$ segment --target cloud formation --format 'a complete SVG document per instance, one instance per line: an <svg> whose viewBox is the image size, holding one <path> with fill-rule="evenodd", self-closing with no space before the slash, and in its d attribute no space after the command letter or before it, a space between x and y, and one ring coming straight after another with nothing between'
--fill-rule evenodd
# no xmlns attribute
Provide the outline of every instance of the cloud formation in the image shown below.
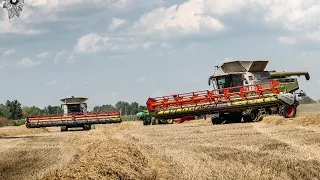
<svg viewBox="0 0 320 180"><path fill-rule="evenodd" d="M23 59L17 62L18 67L29 68L38 66L43 62L39 61L34 61L28 58L23 58Z"/></svg>

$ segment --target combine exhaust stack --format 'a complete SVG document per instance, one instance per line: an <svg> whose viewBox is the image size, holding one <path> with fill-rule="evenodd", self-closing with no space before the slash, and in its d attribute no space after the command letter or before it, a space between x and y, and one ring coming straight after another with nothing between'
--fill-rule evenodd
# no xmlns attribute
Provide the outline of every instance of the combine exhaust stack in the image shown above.
<svg viewBox="0 0 320 180"><path fill-rule="evenodd" d="M82 127L85 130L90 130L92 125L99 124L122 123L120 116L120 111L109 111L97 113L91 113L87 112L87 104L86 102L88 98L76 97L78 98L72 97L70 98L66 98L61 100L62 104L61 105L64 111L62 115L28 115L26 118L26 128L30 128L53 127L60 126L62 131L66 131L70 128Z"/></svg>

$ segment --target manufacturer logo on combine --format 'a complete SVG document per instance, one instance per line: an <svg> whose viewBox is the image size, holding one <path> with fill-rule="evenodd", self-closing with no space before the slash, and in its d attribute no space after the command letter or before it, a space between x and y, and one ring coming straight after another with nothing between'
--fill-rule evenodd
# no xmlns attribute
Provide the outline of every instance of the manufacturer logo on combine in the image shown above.
<svg viewBox="0 0 320 180"><path fill-rule="evenodd" d="M8 15L9 19L13 18L15 16L19 17L20 15L20 11L22 11L23 3L24 5L24 0L5 0L3 4L3 8L8 10Z"/></svg>

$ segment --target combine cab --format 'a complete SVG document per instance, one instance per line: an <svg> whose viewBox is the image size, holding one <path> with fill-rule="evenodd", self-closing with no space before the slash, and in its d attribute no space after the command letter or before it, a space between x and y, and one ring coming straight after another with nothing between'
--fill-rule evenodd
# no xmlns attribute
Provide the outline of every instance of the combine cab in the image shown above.
<svg viewBox="0 0 320 180"><path fill-rule="evenodd" d="M209 77L209 85L213 85L214 90L208 90L150 98L146 101L149 116L153 118L155 122L165 122L169 120L191 116L212 115L212 123L215 124L239 122L251 122L260 120L263 115L279 114L287 118L295 117L299 103L299 97L306 95L302 92L296 93L299 88L298 82L296 78L291 78L291 76L299 76L304 75L308 81L310 78L308 72L284 72L264 71L268 61L234 61L225 63L220 67L216 67L221 70L223 74L214 75Z"/></svg>
<svg viewBox="0 0 320 180"><path fill-rule="evenodd" d="M86 102L88 98L76 97L78 98L72 97L71 98L67 98L60 100L63 102L61 106L64 112L62 115L28 115L26 118L26 128L30 128L53 127L60 126L62 131L68 131L69 128L74 128L81 127L85 130L91 130L91 125L96 124L122 123L120 116L120 111L110 111L98 113L91 113L87 112L87 104Z"/></svg>

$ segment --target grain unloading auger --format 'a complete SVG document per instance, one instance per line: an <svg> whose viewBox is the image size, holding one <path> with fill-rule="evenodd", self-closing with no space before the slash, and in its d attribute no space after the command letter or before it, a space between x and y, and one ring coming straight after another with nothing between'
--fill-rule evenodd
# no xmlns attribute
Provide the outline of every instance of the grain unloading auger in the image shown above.
<svg viewBox="0 0 320 180"><path fill-rule="evenodd" d="M60 100L64 103L61 104L64 112L62 115L28 115L26 118L26 127L29 128L53 127L61 126L61 131L66 131L70 128L74 128L81 127L85 130L90 130L92 125L97 124L121 123L122 121L120 117L120 111L117 110L113 111L108 111L97 113L87 112L87 103L85 103L88 98L76 97L70 97L72 98L67 98Z"/></svg>
<svg viewBox="0 0 320 180"><path fill-rule="evenodd" d="M305 95L301 90L300 94L295 92L300 88L296 78L291 78L291 76L299 76L304 75L308 81L310 78L308 72L284 72L264 71L268 61L235 61L231 62L225 63L219 68L223 74L209 76L209 85L213 84L214 90L208 90L151 98L147 99L147 105L149 120L145 120L143 124L173 123L173 119L191 116L212 115L212 123L216 124L236 122L251 122L260 120L263 115L278 114L288 118L295 117L299 103L299 97ZM142 114L137 114L138 118Z"/></svg>

